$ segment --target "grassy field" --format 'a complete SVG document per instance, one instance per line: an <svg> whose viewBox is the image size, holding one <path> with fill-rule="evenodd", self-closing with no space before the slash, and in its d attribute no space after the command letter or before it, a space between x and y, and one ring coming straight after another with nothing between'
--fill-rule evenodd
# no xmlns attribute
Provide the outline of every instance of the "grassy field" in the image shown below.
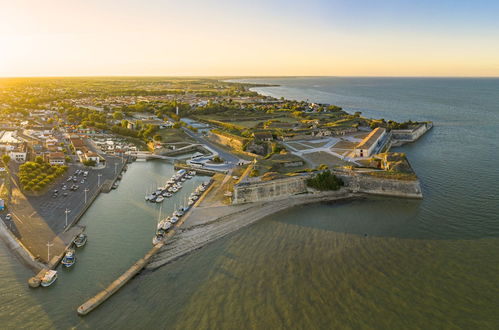
<svg viewBox="0 0 499 330"><path fill-rule="evenodd" d="M351 165L350 163L342 160L328 153L320 151L321 152L317 152L309 153L303 156L305 158L315 164L316 166L321 164L325 164L331 167Z"/></svg>
<svg viewBox="0 0 499 330"><path fill-rule="evenodd" d="M357 144L357 143L352 142L348 141L341 141L337 143L333 146L333 148L342 149L354 149Z"/></svg>
<svg viewBox="0 0 499 330"><path fill-rule="evenodd" d="M185 142L195 143L195 140L194 140L190 137L181 129L178 129L170 128L168 129L163 129L158 131L158 132L162 137L162 142L166 143L170 143Z"/></svg>

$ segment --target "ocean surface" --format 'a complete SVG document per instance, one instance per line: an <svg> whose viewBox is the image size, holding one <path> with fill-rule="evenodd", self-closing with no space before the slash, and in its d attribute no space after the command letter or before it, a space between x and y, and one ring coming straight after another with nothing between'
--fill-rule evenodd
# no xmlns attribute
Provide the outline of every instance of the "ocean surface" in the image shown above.
<svg viewBox="0 0 499 330"><path fill-rule="evenodd" d="M406 152L422 183L424 200L412 200L376 197L346 202L302 206L280 212L152 272L143 272L103 305L86 317L78 317L75 308L106 286L149 249L159 207L144 202L144 191L174 173L171 165L158 161L132 164L118 190L100 196L82 220L89 234L89 243L78 252L78 262L72 270L61 269L59 281L47 289L28 289L26 281L31 274L0 242L0 328L56 329L136 329L159 328L194 329L315 329L373 329L498 329L499 322L499 79L381 78L278 78L248 80L281 85L254 89L263 94L294 99L337 104L352 112L361 110L364 116L398 120L432 120L436 127L417 142L396 150ZM199 178L184 190L185 195L204 178ZM173 200L163 208L164 213L171 212Z"/></svg>

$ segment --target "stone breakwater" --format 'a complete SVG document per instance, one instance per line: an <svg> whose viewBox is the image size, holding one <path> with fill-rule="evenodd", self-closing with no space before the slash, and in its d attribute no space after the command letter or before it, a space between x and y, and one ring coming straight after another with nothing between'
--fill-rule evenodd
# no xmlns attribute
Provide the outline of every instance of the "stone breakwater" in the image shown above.
<svg viewBox="0 0 499 330"><path fill-rule="evenodd" d="M334 192L326 192L289 196L271 201L260 202L226 206L212 206L196 208L181 228L178 234L153 257L151 261L145 268L149 270L154 270L208 244L237 231L275 213L295 206L312 203L342 200L357 196L346 189L342 189Z"/></svg>

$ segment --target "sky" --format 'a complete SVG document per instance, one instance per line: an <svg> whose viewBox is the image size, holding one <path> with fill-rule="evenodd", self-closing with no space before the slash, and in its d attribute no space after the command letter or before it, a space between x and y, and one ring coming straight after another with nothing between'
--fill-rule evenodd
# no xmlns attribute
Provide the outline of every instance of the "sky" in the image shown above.
<svg viewBox="0 0 499 330"><path fill-rule="evenodd" d="M398 0L311 0L303 1L287 0L202 0L0 0L0 76L103 76L107 75L184 76L499 76L499 1Z"/></svg>

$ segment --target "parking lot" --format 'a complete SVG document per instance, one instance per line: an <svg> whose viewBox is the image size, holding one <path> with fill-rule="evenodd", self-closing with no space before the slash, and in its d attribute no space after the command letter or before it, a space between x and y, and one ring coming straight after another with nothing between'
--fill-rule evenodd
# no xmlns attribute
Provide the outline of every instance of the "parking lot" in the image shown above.
<svg viewBox="0 0 499 330"><path fill-rule="evenodd" d="M72 224L85 208L85 192L87 188L87 203L91 202L93 197L99 192L98 184L102 185L107 180L114 180L117 174L119 174L123 165L123 161L120 157L106 156L106 167L99 169L85 168L82 164L71 165L65 175L57 180L42 196L26 196L20 192L16 183L12 181L12 195L11 202L6 211L2 212L1 216L6 224L12 231L34 255L43 258L47 253L46 244L64 231L66 227L66 210L68 210L67 221L68 227ZM66 180L78 170L89 171L83 184L83 174L77 175L77 182L70 182ZM7 211L13 215L11 220L5 220ZM79 185L78 189L73 191L69 189L74 184ZM53 193L55 189L59 190L56 197ZM63 185L67 186L66 190L61 189ZM59 245L64 245L65 241Z"/></svg>

